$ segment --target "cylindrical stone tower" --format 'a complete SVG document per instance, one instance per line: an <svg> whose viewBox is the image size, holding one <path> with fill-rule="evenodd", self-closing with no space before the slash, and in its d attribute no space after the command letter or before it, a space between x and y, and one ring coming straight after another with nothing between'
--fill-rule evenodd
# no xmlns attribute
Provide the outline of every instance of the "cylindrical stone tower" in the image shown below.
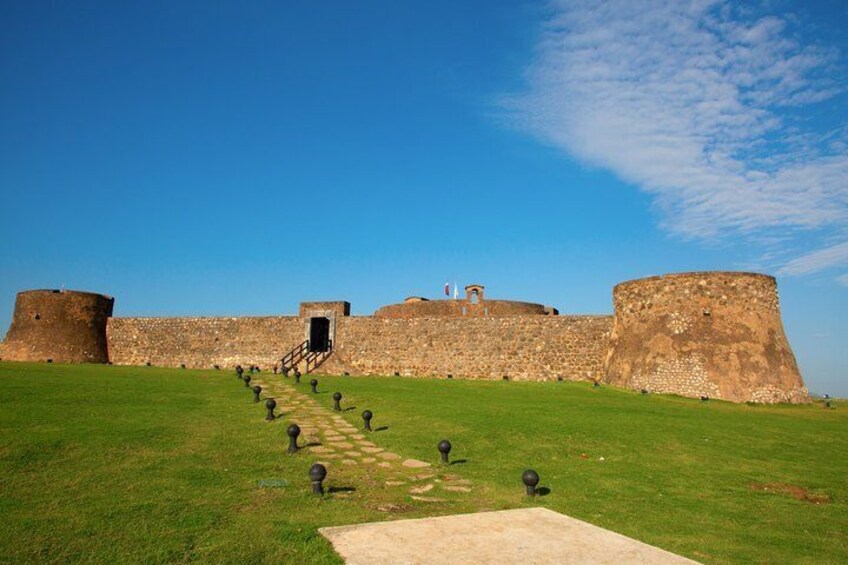
<svg viewBox="0 0 848 565"><path fill-rule="evenodd" d="M809 397L783 329L775 278L767 275L737 272L704 272L673 274L624 282L613 288L614 318L610 348L605 366L606 380L611 384L632 389L694 397L718 398L736 402L809 402Z"/></svg>
<svg viewBox="0 0 848 565"><path fill-rule="evenodd" d="M106 332L107 319L112 315L114 298L89 292L57 290L31 290L18 293L11 325L0 350L4 360L27 361L51 361L66 363L106 363L108 359Z"/></svg>

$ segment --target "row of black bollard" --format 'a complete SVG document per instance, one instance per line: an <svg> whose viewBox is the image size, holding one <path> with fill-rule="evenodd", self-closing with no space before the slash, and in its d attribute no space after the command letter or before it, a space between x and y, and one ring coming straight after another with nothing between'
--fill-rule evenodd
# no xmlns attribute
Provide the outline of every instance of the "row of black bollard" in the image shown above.
<svg viewBox="0 0 848 565"><path fill-rule="evenodd" d="M316 463L310 468L309 473L313 494L324 495L323 483L327 475L326 467L320 463ZM540 478L536 470L528 469L522 475L522 481L525 486L526 495L532 497L537 495L537 488ZM286 433L289 439L287 453L295 455L300 449L297 443L301 430L297 424L292 424L287 428ZM450 464L449 454L452 448L450 440L444 439L436 444L443 464ZM369 410L362 411L363 427L365 431L373 431L371 424L373 413ZM273 399L267 399L266 406L268 413L265 420L271 421L275 419L274 411L277 402ZM340 392L334 392L333 397L333 411L341 412L340 402L343 397ZM253 387L254 397L254 402L259 402L259 396L262 389L258 385ZM318 380L312 379L310 383L312 393L317 394ZM294 374L296 384L300 383L300 373L296 368ZM249 386L250 378L248 374L244 377L245 385ZM243 378L238 366L237 369L238 377ZM282 373L287 376L288 370ZM508 380L507 376L504 380Z"/></svg>
<svg viewBox="0 0 848 565"><path fill-rule="evenodd" d="M323 483L327 475L326 467L320 463L316 463L310 468L309 473L313 494L324 495ZM525 486L526 495L532 497L537 495L537 488L540 478L536 470L528 469L522 475L522 481ZM292 424L287 428L286 433L289 439L287 453L294 454L300 450L297 441L301 431L297 424ZM449 455L453 447L449 440L444 439L438 442L437 447L443 464L450 464ZM369 410L362 411L363 429L369 432L373 431L371 424L373 413ZM274 412L276 401L272 399L267 399L266 406L268 413L266 420L270 421L275 419ZM340 392L336 392L332 395L333 401L333 411L341 412L340 400L344 397ZM310 383L312 393L317 394L318 380L312 379ZM258 402L261 387L257 385L254 389L254 402ZM296 384L300 383L300 373L295 369L294 375ZM249 382L248 375L245 382Z"/></svg>

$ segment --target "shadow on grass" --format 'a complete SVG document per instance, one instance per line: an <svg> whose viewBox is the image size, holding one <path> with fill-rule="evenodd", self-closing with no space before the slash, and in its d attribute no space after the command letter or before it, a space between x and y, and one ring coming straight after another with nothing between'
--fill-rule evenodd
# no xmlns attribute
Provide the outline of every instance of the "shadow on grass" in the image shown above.
<svg viewBox="0 0 848 565"><path fill-rule="evenodd" d="M456 460L450 461L449 465L461 465L467 463L468 460L466 459L458 459Z"/></svg>
<svg viewBox="0 0 848 565"><path fill-rule="evenodd" d="M345 408L342 411L344 412L356 410L356 406L353 406Z"/></svg>
<svg viewBox="0 0 848 565"><path fill-rule="evenodd" d="M541 497L549 495L551 491L550 488L546 487L540 487L536 489L537 496Z"/></svg>
<svg viewBox="0 0 848 565"><path fill-rule="evenodd" d="M311 442L309 443L304 444L300 447L313 447L322 446L322 443L320 442Z"/></svg>
<svg viewBox="0 0 848 565"><path fill-rule="evenodd" d="M377 428L376 428L372 431L376 432L374 433L388 430L390 428L387 426L382 426Z"/></svg>
<svg viewBox="0 0 848 565"><path fill-rule="evenodd" d="M343 486L339 487L329 487L327 490L328 493L342 493L355 492L356 488L352 487Z"/></svg>

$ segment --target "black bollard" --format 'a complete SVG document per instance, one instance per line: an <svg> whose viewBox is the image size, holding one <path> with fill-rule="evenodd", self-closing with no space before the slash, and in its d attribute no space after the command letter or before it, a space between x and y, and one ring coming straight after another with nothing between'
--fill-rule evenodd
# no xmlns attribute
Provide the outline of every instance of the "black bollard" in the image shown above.
<svg viewBox="0 0 848 565"><path fill-rule="evenodd" d="M276 401L273 399L268 399L265 403L267 410L267 414L265 420L268 421L273 421L276 417L274 414L274 410L276 407Z"/></svg>
<svg viewBox="0 0 848 565"><path fill-rule="evenodd" d="M449 440L443 439L438 443L437 448L441 455L441 461L447 465L449 461L448 455L451 450L452 446Z"/></svg>
<svg viewBox="0 0 848 565"><path fill-rule="evenodd" d="M257 385L253 387L254 399L254 403L256 403L260 402L260 394L262 390L262 386Z"/></svg>
<svg viewBox="0 0 848 565"><path fill-rule="evenodd" d="M184 363L180 365L181 370L182 369L186 369L186 365Z"/></svg>
<svg viewBox="0 0 848 565"><path fill-rule="evenodd" d="M707 396L701 395L700 398L701 401L704 402L709 401L709 397Z"/></svg>
<svg viewBox="0 0 848 565"><path fill-rule="evenodd" d="M237 378L242 379L243 377L244 370L242 366L241 365L237 365L235 370L236 372Z"/></svg>
<svg viewBox="0 0 848 565"><path fill-rule="evenodd" d="M318 382L316 379L312 379L310 382L311 389L313 394L317 394L317 386Z"/></svg>
<svg viewBox="0 0 848 565"><path fill-rule="evenodd" d="M340 392L334 392L333 397L334 403L333 410L338 412L341 411L340 402L342 395Z"/></svg>
<svg viewBox="0 0 848 565"><path fill-rule="evenodd" d="M369 432L373 430L372 429L370 423L373 416L372 412L370 410L366 410L362 412L362 417L364 421L364 429Z"/></svg>
<svg viewBox="0 0 848 565"><path fill-rule="evenodd" d="M453 375L451 374L447 374L447 379L453 379Z"/></svg>
<svg viewBox="0 0 848 565"><path fill-rule="evenodd" d="M323 495L324 491L322 483L326 477L327 473L325 466L319 463L317 463L312 465L309 471L309 477L312 484L312 492L315 494Z"/></svg>
<svg viewBox="0 0 848 565"><path fill-rule="evenodd" d="M286 432L289 438L289 445L287 451L290 455L295 453L300 449L297 445L297 438L301 431L297 424L293 424L288 427Z"/></svg>
<svg viewBox="0 0 848 565"><path fill-rule="evenodd" d="M522 480L526 487L526 494L531 497L536 495L536 487L538 484L540 479L538 473L531 469L527 469L529 470L525 470L522 476Z"/></svg>
<svg viewBox="0 0 848 565"><path fill-rule="evenodd" d="M244 385L249 388L251 379L250 375L249 374L244 376Z"/></svg>
<svg viewBox="0 0 848 565"><path fill-rule="evenodd" d="M295 384L300 384L300 380L301 374L297 368L295 368L294 372Z"/></svg>

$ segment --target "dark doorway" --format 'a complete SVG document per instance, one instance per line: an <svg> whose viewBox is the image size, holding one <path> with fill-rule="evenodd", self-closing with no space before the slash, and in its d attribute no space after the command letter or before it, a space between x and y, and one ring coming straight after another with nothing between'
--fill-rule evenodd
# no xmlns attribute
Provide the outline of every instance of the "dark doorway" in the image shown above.
<svg viewBox="0 0 848 565"><path fill-rule="evenodd" d="M330 319L323 317L312 317L310 320L310 329L309 352L324 352L329 350L330 340Z"/></svg>

